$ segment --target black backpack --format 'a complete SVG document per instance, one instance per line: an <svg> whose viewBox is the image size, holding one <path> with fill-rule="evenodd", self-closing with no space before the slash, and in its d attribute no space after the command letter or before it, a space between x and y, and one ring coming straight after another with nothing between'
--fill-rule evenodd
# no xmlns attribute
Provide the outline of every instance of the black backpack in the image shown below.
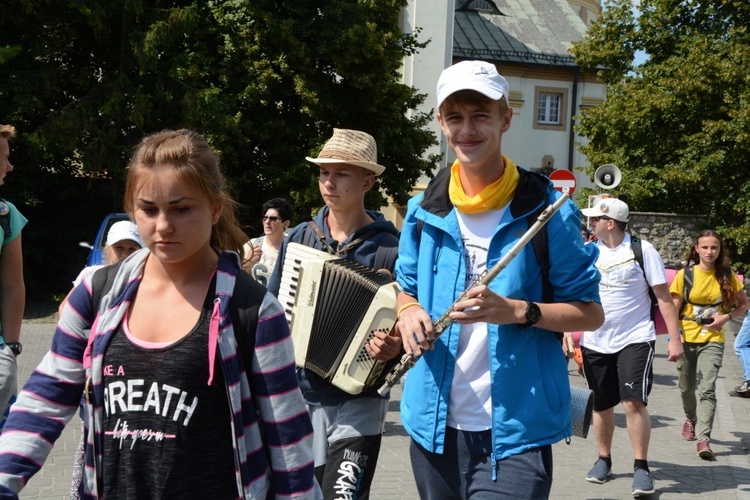
<svg viewBox="0 0 750 500"><path fill-rule="evenodd" d="M240 272L237 276L234 290L230 304L230 313L240 356L246 371L250 373L255 340L255 336L259 309L267 290L245 272ZM118 263L96 270L92 277L92 302L98 310L101 299L102 299L112 287L116 274L122 263Z"/></svg>

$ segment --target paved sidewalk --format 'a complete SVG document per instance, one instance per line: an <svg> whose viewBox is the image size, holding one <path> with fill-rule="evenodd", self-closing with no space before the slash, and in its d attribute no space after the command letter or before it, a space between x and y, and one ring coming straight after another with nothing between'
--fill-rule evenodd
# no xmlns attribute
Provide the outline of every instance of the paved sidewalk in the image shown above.
<svg viewBox="0 0 750 500"><path fill-rule="evenodd" d="M741 368L732 348L734 336L729 334L722 368L717 386L718 408L712 439L712 447L716 455L714 461L704 461L697 456L695 442L684 442L680 436L683 419L675 366L666 360L666 340L664 336L658 337L654 387L651 394L649 408L652 419L652 432L649 461L658 492L650 498L672 499L683 498L750 499L750 425L750 400L730 397L727 392L741 381ZM584 477L596 458L597 452L592 430L588 439L572 438L570 444L559 443L554 446L554 480L551 499L631 499L632 455L622 410L619 406L616 410L616 428L613 446L613 479L604 485L588 483ZM372 498L376 500L411 499L417 498L408 455L408 439L401 424L398 408L401 392L398 385L394 390L386 423L382 449L374 482ZM72 458L79 439L79 424L76 417L68 426L56 444L45 466L29 483L20 498L58 499L67 498L72 466ZM54 324L25 320L23 327L24 354L19 358L19 380L25 381L41 359L49 346ZM570 376L572 385L584 386L584 381L575 371L575 364L570 361Z"/></svg>

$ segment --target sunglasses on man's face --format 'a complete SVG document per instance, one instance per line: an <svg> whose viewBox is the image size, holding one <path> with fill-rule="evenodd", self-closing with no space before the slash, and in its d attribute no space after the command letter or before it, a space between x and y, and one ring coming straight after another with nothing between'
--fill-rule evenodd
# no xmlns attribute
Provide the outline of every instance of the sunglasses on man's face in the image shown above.
<svg viewBox="0 0 750 500"><path fill-rule="evenodd" d="M608 217L600 216L598 217L590 217L590 221L593 223L595 223L599 221L600 220L606 220L604 221L614 220Z"/></svg>
<svg viewBox="0 0 750 500"><path fill-rule="evenodd" d="M262 216L262 222L269 221L273 223L278 222L280 219L280 217L276 216Z"/></svg>

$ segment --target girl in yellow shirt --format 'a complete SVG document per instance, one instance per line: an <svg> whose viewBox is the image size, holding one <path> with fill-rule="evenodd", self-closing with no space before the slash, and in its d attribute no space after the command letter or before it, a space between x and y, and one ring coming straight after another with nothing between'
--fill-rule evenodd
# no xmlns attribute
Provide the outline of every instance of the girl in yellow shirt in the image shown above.
<svg viewBox="0 0 750 500"><path fill-rule="evenodd" d="M734 317L741 316L748 308L749 303L742 284L731 268L731 264L720 236L712 230L705 230L698 233L694 247L690 250L687 260L692 269L693 277L688 299L683 306L685 270L680 270L669 288L675 307L680 315L680 325L683 335L685 356L678 362L679 384L683 407L686 417L682 432L683 440L698 440L697 451L700 458L709 459L714 456L709 444L716 407L715 385L722 362L725 342L724 326ZM698 372L701 376L697 385L698 399L696 399L696 383Z"/></svg>

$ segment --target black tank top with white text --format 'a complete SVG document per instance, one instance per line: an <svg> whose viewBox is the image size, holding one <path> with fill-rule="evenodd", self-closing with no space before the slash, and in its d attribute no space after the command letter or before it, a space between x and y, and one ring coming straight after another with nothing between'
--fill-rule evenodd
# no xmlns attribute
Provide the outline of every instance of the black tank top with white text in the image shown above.
<svg viewBox="0 0 750 500"><path fill-rule="evenodd" d="M212 385L208 387L208 331L213 283L197 325L183 338L165 347L154 348L138 345L130 340L122 329L116 333L104 356L105 420L103 459L103 498L118 499L214 498L219 499L237 498L238 494L228 398L218 352Z"/></svg>

